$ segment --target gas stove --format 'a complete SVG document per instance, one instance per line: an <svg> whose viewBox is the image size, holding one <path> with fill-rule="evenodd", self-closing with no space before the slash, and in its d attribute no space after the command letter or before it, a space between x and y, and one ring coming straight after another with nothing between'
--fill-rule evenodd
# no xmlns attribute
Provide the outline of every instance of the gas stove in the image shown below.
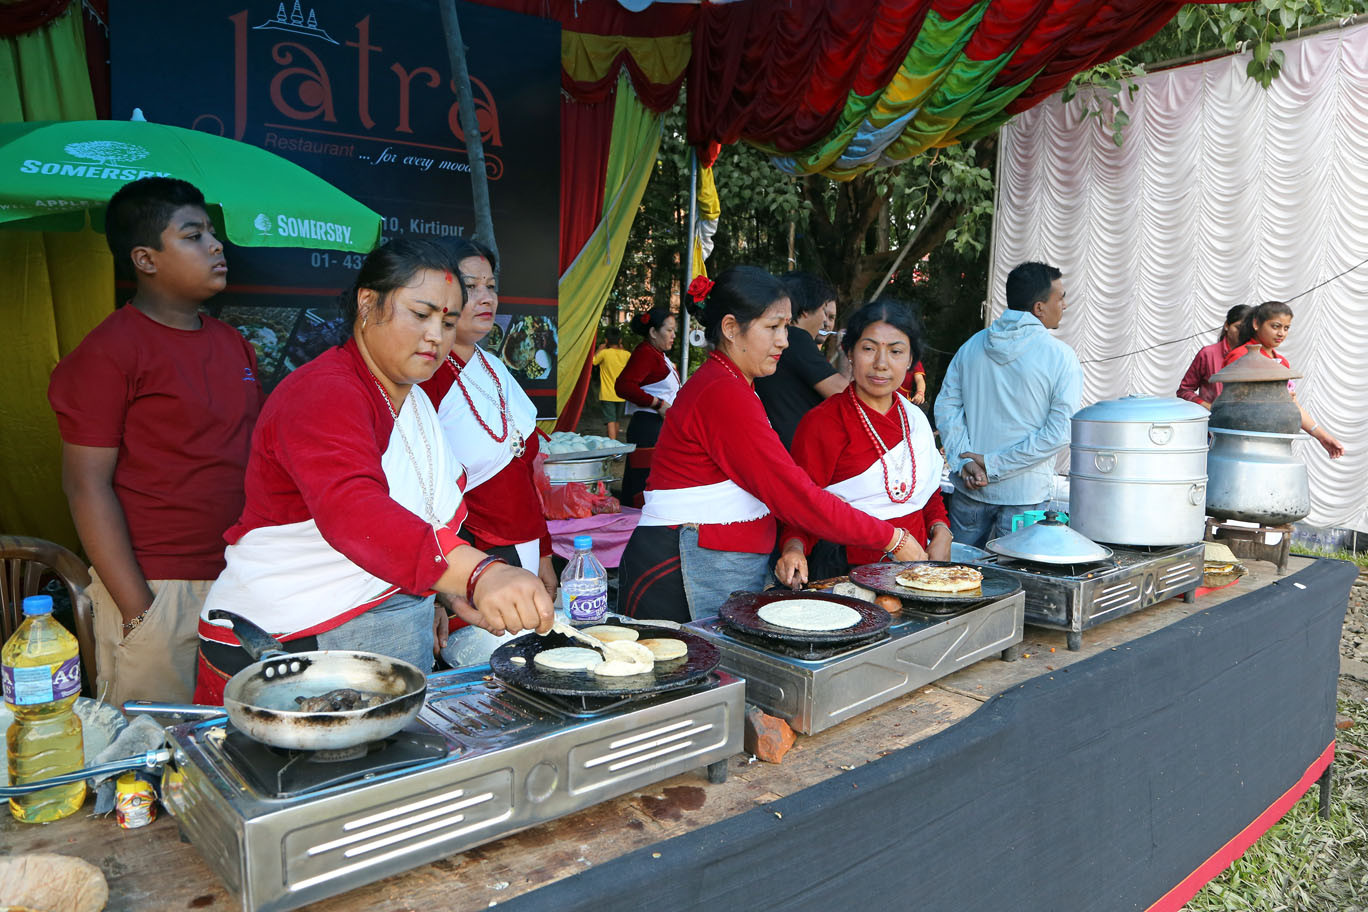
<svg viewBox="0 0 1368 912"><path fill-rule="evenodd" d="M1023 639L1024 595L1021 591L1001 599L974 603L952 613L923 613L905 609L884 633L860 643L831 646L811 644L794 645L750 637L715 617L694 621L686 626L716 644L722 652L721 667L746 679L746 700L785 720L797 731L814 734L995 653L1006 653Z"/></svg>
<svg viewBox="0 0 1368 912"><path fill-rule="evenodd" d="M1106 561L1072 566L1063 566L1030 562L989 554L976 558L973 562L996 567L1017 577L1025 591L1025 623L1065 631L1069 650L1081 649L1083 631L1181 594L1185 602L1192 602L1203 577L1204 545L1198 542L1192 545L1150 548L1111 546L1114 555Z"/></svg>
<svg viewBox="0 0 1368 912"><path fill-rule="evenodd" d="M431 675L425 707L410 726L386 741L332 756L275 750L253 741L220 719L179 725L169 730L174 756L164 781L165 802L184 833L248 911L292 909L576 811L689 770L707 766L710 782L725 780L727 759L743 750L744 681L721 670L694 688L633 698L605 700L560 698L518 690L489 677L487 666Z"/></svg>

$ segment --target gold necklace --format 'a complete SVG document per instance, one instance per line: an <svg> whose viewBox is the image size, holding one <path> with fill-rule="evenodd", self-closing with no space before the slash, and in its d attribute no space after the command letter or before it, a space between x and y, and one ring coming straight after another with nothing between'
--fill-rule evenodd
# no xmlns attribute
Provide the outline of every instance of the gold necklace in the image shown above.
<svg viewBox="0 0 1368 912"><path fill-rule="evenodd" d="M394 428L398 432L410 462L415 471L429 522L441 526L441 520L437 517L435 507L435 468L430 441L426 433L421 415L415 414L415 421L425 448L428 470L427 478L425 479L414 451L399 421L398 415L388 393L372 372L370 372L373 382L380 393L394 422Z"/></svg>

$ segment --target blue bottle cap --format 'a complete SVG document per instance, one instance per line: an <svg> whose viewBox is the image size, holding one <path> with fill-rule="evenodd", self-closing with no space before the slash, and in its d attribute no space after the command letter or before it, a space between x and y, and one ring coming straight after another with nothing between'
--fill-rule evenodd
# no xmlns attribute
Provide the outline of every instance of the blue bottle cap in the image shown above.
<svg viewBox="0 0 1368 912"><path fill-rule="evenodd" d="M573 542L573 546L575 550L590 550L593 544L591 535L581 534L574 537Z"/></svg>
<svg viewBox="0 0 1368 912"><path fill-rule="evenodd" d="M53 609L53 598L48 595L36 595L27 597L23 600L22 609L24 615L29 616L51 614Z"/></svg>

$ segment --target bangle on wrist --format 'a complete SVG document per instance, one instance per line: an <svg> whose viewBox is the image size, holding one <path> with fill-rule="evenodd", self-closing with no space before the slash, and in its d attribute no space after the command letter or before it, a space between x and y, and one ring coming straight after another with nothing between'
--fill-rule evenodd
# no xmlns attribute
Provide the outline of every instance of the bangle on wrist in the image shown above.
<svg viewBox="0 0 1368 912"><path fill-rule="evenodd" d="M122 623L122 629L125 635L137 628L143 623L147 615L151 609L150 605L136 616L129 621Z"/></svg>
<svg viewBox="0 0 1368 912"><path fill-rule="evenodd" d="M496 556L487 556L478 563L472 571L468 579L466 590L466 599L473 605L475 604L474 593L479 580L489 568L497 564L508 564L505 560Z"/></svg>
<svg viewBox="0 0 1368 912"><path fill-rule="evenodd" d="M1319 427L1319 423L1314 421L1312 425L1307 431L1308 435L1314 435L1314 433Z"/></svg>

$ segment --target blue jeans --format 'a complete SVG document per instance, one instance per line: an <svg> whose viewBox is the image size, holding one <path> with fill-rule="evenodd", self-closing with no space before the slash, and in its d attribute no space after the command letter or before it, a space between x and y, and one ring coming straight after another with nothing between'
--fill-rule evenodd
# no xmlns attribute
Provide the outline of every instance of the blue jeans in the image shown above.
<svg viewBox="0 0 1368 912"><path fill-rule="evenodd" d="M347 622L317 635L318 648L324 650L345 650L377 653L411 663L426 674L432 670L434 658L434 596L422 597L405 593L398 593Z"/></svg>
<svg viewBox="0 0 1368 912"><path fill-rule="evenodd" d="M694 620L717 615L721 606L734 591L762 591L768 580L770 555L711 550L698 546L698 529L686 526L680 528L679 541L681 569L690 615Z"/></svg>
<svg viewBox="0 0 1368 912"><path fill-rule="evenodd" d="M950 499L948 511L952 533L956 542L982 549L988 541L1005 535L1012 531L1011 525L1013 516L1029 510L1044 510L1049 502L1019 505L1003 505L986 503L975 499L958 488Z"/></svg>

